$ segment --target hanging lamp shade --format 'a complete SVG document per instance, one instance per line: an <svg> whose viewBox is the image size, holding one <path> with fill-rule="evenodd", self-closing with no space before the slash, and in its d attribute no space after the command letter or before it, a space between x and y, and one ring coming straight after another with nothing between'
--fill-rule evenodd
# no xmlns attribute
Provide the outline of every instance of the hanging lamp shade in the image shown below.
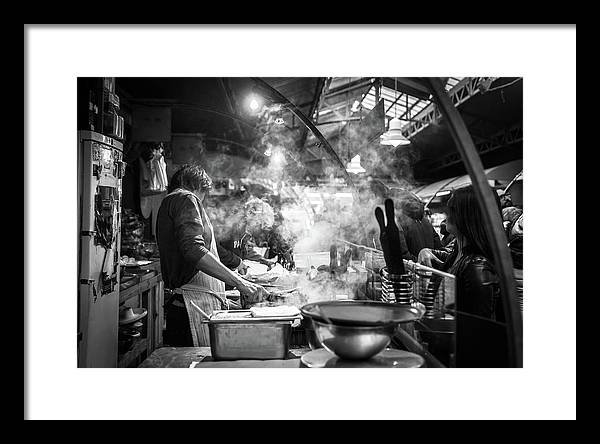
<svg viewBox="0 0 600 444"><path fill-rule="evenodd" d="M352 158L350 162L347 163L347 166L346 171L350 173L358 174L366 172L366 170L361 166L360 161L360 155L356 155L356 156Z"/></svg>
<svg viewBox="0 0 600 444"><path fill-rule="evenodd" d="M391 145L395 147L402 145L407 145L411 143L402 133L401 129L402 125L402 121L396 118L392 118L389 123L389 127L388 131L380 136L380 143L384 145Z"/></svg>

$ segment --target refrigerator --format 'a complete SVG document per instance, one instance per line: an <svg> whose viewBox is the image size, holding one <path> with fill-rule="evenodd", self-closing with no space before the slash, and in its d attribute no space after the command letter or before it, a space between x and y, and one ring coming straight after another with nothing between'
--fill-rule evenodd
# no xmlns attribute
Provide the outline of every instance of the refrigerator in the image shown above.
<svg viewBox="0 0 600 444"><path fill-rule="evenodd" d="M120 269L119 265L122 188L122 177L124 172L123 151L122 143L114 139L93 131L78 131L78 254L77 353L78 367L93 368L117 367Z"/></svg>

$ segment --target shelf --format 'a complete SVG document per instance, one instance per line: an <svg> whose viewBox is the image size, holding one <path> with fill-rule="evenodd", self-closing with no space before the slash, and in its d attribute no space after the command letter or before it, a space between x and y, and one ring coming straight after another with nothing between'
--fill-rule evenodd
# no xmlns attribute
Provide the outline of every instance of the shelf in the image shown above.
<svg viewBox="0 0 600 444"><path fill-rule="evenodd" d="M129 367L135 360L140 354L147 350L147 338L138 338L134 340L132 347L126 352L118 357L117 367L122 368Z"/></svg>
<svg viewBox="0 0 600 444"><path fill-rule="evenodd" d="M123 303L133 297L137 296L151 288L157 285L162 279L162 275L159 274L142 281L139 283L120 291L119 296L119 302Z"/></svg>

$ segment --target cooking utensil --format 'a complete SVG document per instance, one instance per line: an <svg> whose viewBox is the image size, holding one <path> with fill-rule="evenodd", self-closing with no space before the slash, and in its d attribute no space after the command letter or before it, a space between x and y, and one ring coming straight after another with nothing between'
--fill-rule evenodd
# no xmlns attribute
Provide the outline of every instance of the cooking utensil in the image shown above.
<svg viewBox="0 0 600 444"><path fill-rule="evenodd" d="M314 307L316 313L321 317L324 319L327 324L333 324L333 323L321 310L318 304Z"/></svg>
<svg viewBox="0 0 600 444"><path fill-rule="evenodd" d="M300 309L302 314L311 319L315 334L320 345L343 359L356 360L368 359L383 350L390 342L399 324L419 319L423 316L424 308L400 306L377 302L367 301L326 301L307 304Z"/></svg>
<svg viewBox="0 0 600 444"><path fill-rule="evenodd" d="M211 316L210 316L205 312L191 300L190 299L190 304L198 311L208 320L212 319L211 318Z"/></svg>
<svg viewBox="0 0 600 444"><path fill-rule="evenodd" d="M379 326L391 323L399 324L414 321L420 319L423 315L425 310L422 304L415 306L404 306L372 301L343 300L345 301L325 301L306 304L299 309L304 316L324 322L337 325L360 326Z"/></svg>
<svg viewBox="0 0 600 444"><path fill-rule="evenodd" d="M288 355L292 325L291 321L269 321L262 318L259 322L254 320L236 322L232 321L214 322L209 322L209 330L211 353L214 360L267 359L286 359Z"/></svg>
<svg viewBox="0 0 600 444"><path fill-rule="evenodd" d="M212 357L216 360L261 359L287 359L293 321L300 319L300 315L275 317L253 317L251 310L221 310L213 312L209 322L209 330L210 344Z"/></svg>
<svg viewBox="0 0 600 444"><path fill-rule="evenodd" d="M392 199L386 199L384 203L385 207L385 213L387 221L387 225L385 224L383 211L378 206L375 210L375 216L380 228L380 240L386 264L391 274L405 275L405 270L402 255L400 232L395 221L394 205Z"/></svg>
<svg viewBox="0 0 600 444"><path fill-rule="evenodd" d="M284 298L288 295L294 292L299 290L298 286L295 288L283 290L277 290L269 291L269 293L267 297L267 300L272 301L278 298Z"/></svg>
<svg viewBox="0 0 600 444"><path fill-rule="evenodd" d="M391 338L397 329L397 324L392 322L386 324L370 326L342 325L338 325L323 322L313 317L313 324L317 338L323 347L332 353L345 360L367 360L380 352L389 345Z"/></svg>

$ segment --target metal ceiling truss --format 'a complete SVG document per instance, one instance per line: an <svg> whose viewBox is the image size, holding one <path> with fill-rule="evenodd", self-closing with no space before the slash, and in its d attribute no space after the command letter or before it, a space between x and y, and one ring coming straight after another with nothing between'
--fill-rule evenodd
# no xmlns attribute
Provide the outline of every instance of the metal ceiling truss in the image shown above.
<svg viewBox="0 0 600 444"><path fill-rule="evenodd" d="M356 90L361 89L372 84L374 80L371 78L363 78L341 85L336 88L328 90L324 96L326 98L330 98L342 94L351 92Z"/></svg>
<svg viewBox="0 0 600 444"><path fill-rule="evenodd" d="M497 133L488 139L475 143L475 147L480 155L489 152L517 143L522 142L523 138L523 129L522 122L521 122L511 127L503 130ZM461 154L457 152L449 155L436 162L432 163L430 171L436 171L462 161Z"/></svg>
<svg viewBox="0 0 600 444"><path fill-rule="evenodd" d="M381 79L381 85L385 87L396 91L402 94L407 94L421 100L429 100L431 94L427 86L422 83L420 79L403 77L393 78L388 77Z"/></svg>
<svg viewBox="0 0 600 444"><path fill-rule="evenodd" d="M454 106L457 107L475 95L480 91L479 87L482 82L487 82L496 78L482 77L466 77L453 87L448 93ZM407 125L403 130L403 134L408 138L412 137L432 123L438 123L442 115L436 104L432 102L415 116L414 121Z"/></svg>
<svg viewBox="0 0 600 444"><path fill-rule="evenodd" d="M323 93L326 89L330 81L326 78L322 77L318 78L316 87L314 97L309 110L306 116L311 119L316 123L318 119L318 113L315 113L319 106ZM307 138L309 129L308 126L304 125L301 130L301 134L300 139L298 146L302 148L306 143Z"/></svg>

